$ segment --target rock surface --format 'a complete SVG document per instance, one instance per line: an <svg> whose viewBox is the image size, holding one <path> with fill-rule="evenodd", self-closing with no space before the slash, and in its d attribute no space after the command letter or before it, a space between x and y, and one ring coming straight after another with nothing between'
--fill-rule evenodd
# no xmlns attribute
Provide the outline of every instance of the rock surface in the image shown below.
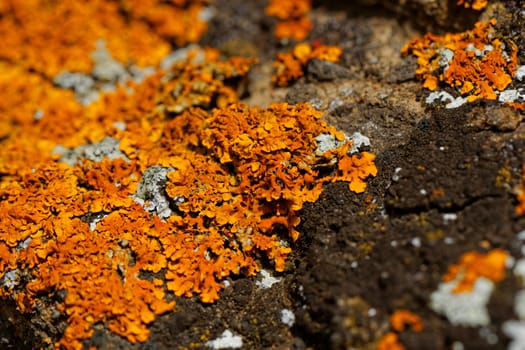
<svg viewBox="0 0 525 350"><path fill-rule="evenodd" d="M264 15L265 1L216 0L212 5L215 14L199 44L218 47L224 55L258 56L260 62L251 72L243 94L245 103L264 106L274 101L307 102L325 113L324 119L349 135L358 132L370 138L369 150L377 155L378 176L369 179L366 193L358 195L349 191L345 183L329 183L317 202L307 204L300 212L299 237L282 273L270 272L280 280L267 288L260 288L261 273L255 277L230 276L218 302L203 305L197 298L176 297L176 311L157 317L150 327L151 335L146 342L132 344L97 323L93 337L84 343L84 348L113 349L154 349L237 348L240 343L246 349L375 349L388 332L394 332L405 349L506 349L512 341L522 347L516 327L525 323L515 309L517 295L525 286L514 267L525 253L525 217L515 214L517 201L513 190L520 180L525 153L525 131L523 112L497 101L480 100L454 108L425 104L429 93L416 78L415 58L402 56L400 50L408 41L429 31L438 33L463 31L472 27L478 18L498 18L496 31L517 43L519 64L525 64L525 8L520 1L490 2L482 12L457 6L455 1L394 1L364 0L355 2L315 1L310 16L314 27L307 40L342 47L343 53L338 64L315 60L307 66L307 74L286 88L271 86L272 63L276 53L293 48L293 42L279 41L273 37L273 20ZM463 327L454 324L431 307L431 294L438 289L444 275L468 251L487 252L497 248L507 251L510 256L504 279L496 283L487 303L489 323L482 326ZM17 311L14 302L6 299L0 308L0 348L13 349L52 348L46 338L57 341L64 329L64 318L50 311L54 301L43 303L38 312L27 315ZM418 333L408 326L403 330L394 330L389 317L400 309L409 310L421 318L424 329ZM525 81L515 80L510 87L524 87ZM272 272L272 265L262 259L261 265ZM225 334L232 339L230 345L225 341L220 337Z"/></svg>

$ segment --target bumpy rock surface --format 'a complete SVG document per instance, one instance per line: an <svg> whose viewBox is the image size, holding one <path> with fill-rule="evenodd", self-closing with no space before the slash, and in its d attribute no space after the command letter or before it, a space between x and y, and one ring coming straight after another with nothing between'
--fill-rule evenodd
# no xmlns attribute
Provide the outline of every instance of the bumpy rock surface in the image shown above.
<svg viewBox="0 0 525 350"><path fill-rule="evenodd" d="M448 109L445 101L426 102L431 92L422 86L415 57L401 55L402 48L412 39L430 32L440 34L470 30L478 20L497 19L493 34L516 45L518 66L525 65L525 7L521 1L490 1L481 11L459 5L454 1L388 1L372 0L350 1L314 1L309 16L314 26L306 40L313 45L337 45L343 52L337 63L314 59L307 64L304 75L285 88L272 85L273 62L278 52L290 51L296 43L292 40L277 40L272 33L277 20L263 14L267 1L218 0L211 2L208 29L197 44L218 48L223 56L258 56L259 62L236 87L244 103L263 106L279 100L292 104L307 102L324 113L323 119L349 135L359 132L371 141L360 150L375 153L378 176L369 178L365 194L349 192L347 183L327 183L318 201L305 204L300 213L299 238L291 244L292 251L282 272L276 272L265 257L258 262L268 273L251 276L229 276L217 302L204 305L198 297L170 296L176 303L175 311L158 316L149 327L151 333L146 341L133 343L109 331L104 323L95 323L93 336L83 342L84 348L113 349L158 349L231 348L258 349L388 349L398 345L408 349L517 349L525 347L524 277L525 217L517 214L516 188L520 185L525 153L524 110L497 100L480 99ZM485 254L498 248L507 254L502 279L485 277L492 288L486 303L478 306L467 324L456 324L431 301L452 266L467 252ZM66 297L58 291L48 300L43 300L34 313L21 313L9 297L0 303L0 348L13 349L51 348L62 336L68 321L53 307ZM158 166L145 171L154 184L141 184L134 197L152 213L164 219L179 208L163 191L170 168ZM62 75L54 83L73 90L88 104L101 77ZM412 320L397 328L390 319L397 310L407 310L418 316L424 328L416 329ZM66 162L75 163L78 157L93 153L91 145L59 151ZM525 87L525 79L515 77L506 89L521 92ZM117 76L105 79L114 82L131 79L133 75L121 67ZM460 95L457 88L441 82L438 88L456 98ZM125 158L109 137L111 153ZM489 322L475 318L485 311ZM152 280L156 273L145 272L143 277ZM476 287L466 292L476 299ZM457 296L452 292L446 296L452 301ZM89 223L101 218L85 218ZM396 341L387 343L387 335Z"/></svg>

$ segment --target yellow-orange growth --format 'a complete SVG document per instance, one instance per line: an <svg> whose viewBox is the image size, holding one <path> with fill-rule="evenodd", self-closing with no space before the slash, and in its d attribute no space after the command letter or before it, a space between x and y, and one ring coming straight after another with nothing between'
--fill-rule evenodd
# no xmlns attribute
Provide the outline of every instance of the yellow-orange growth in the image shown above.
<svg viewBox="0 0 525 350"><path fill-rule="evenodd" d="M411 54L417 57L418 68L416 72L417 76L424 81L422 85L430 90L436 90L441 82L455 88L461 96L466 96L469 102L480 99L497 100L497 91L502 91L510 84L517 69L517 57L518 47L509 39L505 40L497 37L494 32L495 18L489 21L476 23L474 29L461 33L448 33L441 36L428 33L422 38L416 38L406 44L401 53L406 55Z"/></svg>
<svg viewBox="0 0 525 350"><path fill-rule="evenodd" d="M443 277L444 282L459 280L453 291L455 293L471 292L476 281L480 276L491 280L494 282L499 282L504 278L508 253L500 249L493 249L485 254L474 252L468 252L462 255L459 262L450 266L447 272Z"/></svg>
<svg viewBox="0 0 525 350"><path fill-rule="evenodd" d="M280 53L277 54L277 58L274 62L275 75L271 78L273 83L279 86L287 86L304 75L304 70L309 61L313 59L318 59L333 62L338 62L342 53L342 49L336 46L320 45L314 48L309 43L298 43L290 52Z"/></svg>

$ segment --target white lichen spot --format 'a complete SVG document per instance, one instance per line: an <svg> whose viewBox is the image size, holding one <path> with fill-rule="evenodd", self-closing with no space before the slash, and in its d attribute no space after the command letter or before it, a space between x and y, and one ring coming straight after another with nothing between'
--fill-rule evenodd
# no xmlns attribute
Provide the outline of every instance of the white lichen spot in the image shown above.
<svg viewBox="0 0 525 350"><path fill-rule="evenodd" d="M3 275L2 279L0 279L0 285L5 288L9 289L13 289L16 285L18 285L20 277L19 274L19 270L17 269L12 269L14 270L10 270Z"/></svg>
<svg viewBox="0 0 525 350"><path fill-rule="evenodd" d="M449 68L449 65L452 60L454 56L454 51L451 50L446 48L444 48L440 50L440 58L438 63L441 68L442 66L444 74Z"/></svg>
<svg viewBox="0 0 525 350"><path fill-rule="evenodd" d="M525 321L510 320L503 323L502 328L503 333L511 339L512 339L507 348L507 350L525 350Z"/></svg>
<svg viewBox="0 0 525 350"><path fill-rule="evenodd" d="M274 284L281 282L281 278L277 278L272 276L269 272L263 269L260 272L261 276L262 274L262 278L260 281L256 281L256 285L260 288L263 289L267 289L271 288Z"/></svg>
<svg viewBox="0 0 525 350"><path fill-rule="evenodd" d="M92 74L97 80L104 82L110 82L113 84L119 81L125 81L128 75L125 68L121 63L114 59L108 50L107 50L105 41L101 39L96 42L96 48L91 55L94 62Z"/></svg>
<svg viewBox="0 0 525 350"><path fill-rule="evenodd" d="M477 57L480 58L485 57L487 52L489 52L493 51L494 47L492 45L488 44L483 47L483 49L480 49L476 48L474 44L470 43L466 48L465 50L467 51L474 52Z"/></svg>
<svg viewBox="0 0 525 350"><path fill-rule="evenodd" d="M365 147L369 147L371 146L370 139L366 136L358 132L354 132L349 138L352 143L352 145L350 151L352 153L357 153L360 148Z"/></svg>
<svg viewBox="0 0 525 350"><path fill-rule="evenodd" d="M292 310L286 309L282 309L281 312L281 322L289 327L291 327L294 325L295 321L295 315Z"/></svg>
<svg viewBox="0 0 525 350"><path fill-rule="evenodd" d="M37 109L34 113L34 115L33 116L36 121L38 121L42 119L44 115L44 111L40 109Z"/></svg>
<svg viewBox="0 0 525 350"><path fill-rule="evenodd" d="M514 313L518 316L520 320L525 321L525 289L520 289L516 294L514 298ZM513 272L515 276L521 279L522 283L525 283L525 258L518 260L514 265ZM525 231L521 231L518 236L522 241ZM523 284L522 287L525 287Z"/></svg>
<svg viewBox="0 0 525 350"><path fill-rule="evenodd" d="M151 166L145 170L143 177L137 188L136 193L132 196L135 202L143 206L145 210L156 215L161 218L165 219L172 215L172 211L170 205L170 199L165 192L165 188L168 173L175 170L174 168L168 168L160 166ZM178 205L185 201L183 197L178 197L173 200L174 205Z"/></svg>
<svg viewBox="0 0 525 350"><path fill-rule="evenodd" d="M216 350L223 349L234 349L241 348L243 345L242 337L235 335L229 330L225 330L217 339L212 340L205 343L206 346Z"/></svg>
<svg viewBox="0 0 525 350"><path fill-rule="evenodd" d="M414 237L411 241L411 243L414 247L419 248L421 247L421 238L419 237Z"/></svg>
<svg viewBox="0 0 525 350"><path fill-rule="evenodd" d="M465 51L470 52L475 51L476 49L475 45L473 43L469 43L465 49Z"/></svg>
<svg viewBox="0 0 525 350"><path fill-rule="evenodd" d="M503 44L501 45L500 46L500 47L502 51L501 55L504 57L507 62L510 62L510 57L506 51L504 51L505 49L505 45Z"/></svg>
<svg viewBox="0 0 525 350"><path fill-rule="evenodd" d="M515 74L515 78L520 81L522 81L525 76L525 65L523 65L518 67Z"/></svg>
<svg viewBox="0 0 525 350"><path fill-rule="evenodd" d="M464 350L464 346L463 343L462 343L458 341L454 341L452 344L452 350Z"/></svg>
<svg viewBox="0 0 525 350"><path fill-rule="evenodd" d="M74 166L78 159L82 157L91 160L95 162L99 162L106 157L110 160L121 158L128 162L131 160L120 150L120 140L107 136L99 142L81 145L74 149L65 148L61 145L57 145L52 151L53 154L59 154L60 157L59 161L69 164L70 166Z"/></svg>
<svg viewBox="0 0 525 350"><path fill-rule="evenodd" d="M459 107L467 102L467 98L459 96L460 97L455 98L447 92L443 91L435 91L430 93L428 97L425 100L426 104L431 104L435 102L443 102L450 101L445 106L445 108L450 109Z"/></svg>
<svg viewBox="0 0 525 350"><path fill-rule="evenodd" d="M483 49L482 52L482 56L485 56L487 52L491 52L495 49L494 48L492 45L488 44L486 44Z"/></svg>
<svg viewBox="0 0 525 350"><path fill-rule="evenodd" d="M199 20L206 22L210 21L214 16L215 18L216 12L217 12L215 8L210 6L206 6L208 7L204 7L199 13L198 16Z"/></svg>
<svg viewBox="0 0 525 350"><path fill-rule="evenodd" d="M520 319L525 321L525 290L521 289L523 290L518 291L515 296L514 299L514 311L516 314Z"/></svg>
<svg viewBox="0 0 525 350"><path fill-rule="evenodd" d="M319 98L313 98L308 101L312 107L316 109L317 110L321 110L323 105L323 100Z"/></svg>
<svg viewBox="0 0 525 350"><path fill-rule="evenodd" d="M402 169L401 167L398 167L394 169L394 174L392 176L392 181L396 182L400 180L399 174Z"/></svg>
<svg viewBox="0 0 525 350"><path fill-rule="evenodd" d="M521 230L523 231L518 232L516 236L519 240L525 241L525 230Z"/></svg>
<svg viewBox="0 0 525 350"><path fill-rule="evenodd" d="M525 92L521 88L519 89L512 89L501 91L499 95L498 100L500 102L506 103L513 102L521 102L525 101Z"/></svg>
<svg viewBox="0 0 525 350"><path fill-rule="evenodd" d="M340 141L336 139L334 135L328 134L322 134L318 135L315 139L317 143L316 155L321 155L331 150L336 149L342 146L348 142L352 142L349 153L354 153L358 152L360 148L367 147L371 146L370 140L368 137L358 132L355 132L350 136L345 135L344 139Z"/></svg>
<svg viewBox="0 0 525 350"><path fill-rule="evenodd" d="M487 308L487 305L494 288L494 283L490 280L483 277L479 277L474 284L472 291L468 292L456 293L452 292L458 283L458 280L440 283L437 290L431 294L431 308L436 312L447 317L447 318L452 325L469 327L486 326L490 324L490 319Z"/></svg>
<svg viewBox="0 0 525 350"><path fill-rule="evenodd" d="M444 239L444 243L448 245L451 245L455 243L455 239L451 237L445 237Z"/></svg>
<svg viewBox="0 0 525 350"><path fill-rule="evenodd" d="M514 266L513 272L515 276L521 277L522 281L525 281L525 258L517 261Z"/></svg>
<svg viewBox="0 0 525 350"><path fill-rule="evenodd" d="M32 240L32 239L30 236L23 241L18 244L16 248L18 251L27 249Z"/></svg>
<svg viewBox="0 0 525 350"><path fill-rule="evenodd" d="M441 216L443 217L443 221L445 225L452 221L456 221L457 219L457 214L453 213L445 213Z"/></svg>
<svg viewBox="0 0 525 350"><path fill-rule="evenodd" d="M340 147L348 141L345 135L345 140L340 141L335 138L335 136L328 134L323 133L323 134L318 135L315 139L317 143L317 147L316 151L315 151L317 155L321 155L333 149Z"/></svg>
<svg viewBox="0 0 525 350"><path fill-rule="evenodd" d="M112 124L115 128L121 131L125 131L126 129L126 123L122 121L117 121Z"/></svg>
<svg viewBox="0 0 525 350"><path fill-rule="evenodd" d="M98 213L94 215L93 216L89 222L89 227L91 231L95 231L96 228L98 223L104 219L108 214L102 213Z"/></svg>
<svg viewBox="0 0 525 350"><path fill-rule="evenodd" d="M62 72L53 79L53 83L58 86L65 89L69 89L74 91L76 99L83 105L88 105L92 102L98 99L98 94L95 89L95 83L94 79L90 76L86 74L82 73L68 72Z"/></svg>
<svg viewBox="0 0 525 350"><path fill-rule="evenodd" d="M140 84L146 77L155 73L155 67L140 67L133 65L126 66L112 57L111 53L107 49L105 41L101 39L96 42L96 49L90 54L93 61L93 67L92 72L88 74L77 72L62 72L53 79L54 84L62 88L75 91L75 98L83 105L88 105L99 98L101 92L115 91L117 84L123 84L132 79Z"/></svg>
<svg viewBox="0 0 525 350"><path fill-rule="evenodd" d="M190 57L190 53L195 55L195 57L192 57L192 62L196 64L200 64L204 63L205 59L204 51L197 44L191 44L186 47L178 49L173 51L169 54L161 61L160 66L161 70L168 70L175 64L185 62Z"/></svg>
<svg viewBox="0 0 525 350"><path fill-rule="evenodd" d="M445 105L445 108L450 109L457 108L461 106L467 102L467 98L462 97L458 97L454 99L449 103Z"/></svg>

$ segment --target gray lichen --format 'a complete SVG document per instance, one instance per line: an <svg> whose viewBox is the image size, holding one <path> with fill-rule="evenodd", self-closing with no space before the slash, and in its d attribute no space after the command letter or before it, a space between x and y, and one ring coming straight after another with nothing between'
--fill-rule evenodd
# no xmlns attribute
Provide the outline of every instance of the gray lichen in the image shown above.
<svg viewBox="0 0 525 350"><path fill-rule="evenodd" d="M70 89L74 91L77 100L83 105L87 105L99 98L94 86L95 82L91 76L81 73L63 72L56 76L53 81L55 85L65 89Z"/></svg>
<svg viewBox="0 0 525 350"><path fill-rule="evenodd" d="M359 132L355 132L350 136L345 135L344 140L339 141L333 135L329 134L322 134L318 135L315 139L317 143L316 155L321 155L325 153L330 150L338 148L345 144L347 142L351 142L350 153L355 153L359 151L363 147L369 147L371 144L369 138Z"/></svg>
<svg viewBox="0 0 525 350"><path fill-rule="evenodd" d="M87 74L76 72L63 72L56 76L53 81L55 85L65 89L70 89L74 91L76 99L83 105L88 105L99 98L99 93L104 92L113 91L118 84L123 84L128 81L132 80L140 83L149 75L153 74L156 70L152 67L145 67L143 68L132 65L127 67L112 57L111 53L107 49L104 39L96 42L96 48L91 55L94 65L91 74Z"/></svg>
<svg viewBox="0 0 525 350"><path fill-rule="evenodd" d="M79 158L85 158L97 162L99 162L106 157L110 160L121 158L130 161L120 149L119 144L119 140L111 137L105 137L101 142L82 145L74 149L69 149L59 145L53 149L53 153L60 154L59 161L66 163L72 166L77 162Z"/></svg>
<svg viewBox="0 0 525 350"><path fill-rule="evenodd" d="M165 189L167 178L167 174L176 169L159 166L153 166L145 170L142 180L139 184L136 192L133 196L134 201L143 206L145 210L156 215L161 218L168 218L172 213L170 206L170 199L166 194ZM183 202L184 198L175 199L175 204Z"/></svg>

